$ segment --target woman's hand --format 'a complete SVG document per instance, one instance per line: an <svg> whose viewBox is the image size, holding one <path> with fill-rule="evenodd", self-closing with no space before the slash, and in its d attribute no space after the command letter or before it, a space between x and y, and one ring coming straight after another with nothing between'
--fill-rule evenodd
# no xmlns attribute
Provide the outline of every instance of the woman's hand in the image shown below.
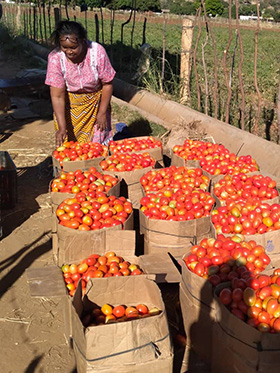
<svg viewBox="0 0 280 373"><path fill-rule="evenodd" d="M100 129L98 130L103 131L107 128L107 119L106 112L104 113L98 112L97 114L96 121L95 126L96 124L96 129Z"/></svg>
<svg viewBox="0 0 280 373"><path fill-rule="evenodd" d="M56 131L56 147L58 147L62 145L66 137L66 130L64 129L58 129L60 130Z"/></svg>

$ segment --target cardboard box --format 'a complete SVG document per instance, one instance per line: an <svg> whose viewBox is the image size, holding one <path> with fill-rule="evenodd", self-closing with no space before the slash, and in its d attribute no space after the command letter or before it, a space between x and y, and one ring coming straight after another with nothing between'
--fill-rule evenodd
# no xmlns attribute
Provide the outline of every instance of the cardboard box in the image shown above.
<svg viewBox="0 0 280 373"><path fill-rule="evenodd" d="M128 152L131 153L148 153L157 161L162 164L163 164L163 152L162 147L163 146L149 149L143 149L143 150ZM138 137L134 137L128 139L133 139L140 140L149 138L151 136L140 136ZM154 137L153 137L156 141L160 141L158 138ZM109 148L110 154L115 154L110 150ZM118 141L115 142L118 143ZM121 154L123 154L122 152Z"/></svg>
<svg viewBox="0 0 280 373"><path fill-rule="evenodd" d="M133 248L135 248L135 238L131 244L131 234L126 232L133 230L133 211L124 224L124 230L120 224L118 226L91 231L80 231L62 226L58 222L57 217L55 220L55 230L52 234L53 244L53 255L55 264L61 266L64 264L74 263L87 257L91 253L95 253L97 249L105 252L111 246L111 251L115 251L116 246L120 243L125 247L130 244L134 245Z"/></svg>
<svg viewBox="0 0 280 373"><path fill-rule="evenodd" d="M121 195L123 195L127 198L132 202L133 208L138 209L140 206L140 200L143 196L143 193L142 188L140 182L141 177L149 171L153 169L152 167L146 167L148 168L138 169L133 171L115 172L106 171L107 175L108 174L116 175L120 180L123 180L126 186L127 190L121 190Z"/></svg>
<svg viewBox="0 0 280 373"><path fill-rule="evenodd" d="M164 253L160 255L143 255L139 257L139 266L144 269L145 269L145 273L152 274L155 276L155 281L158 283L179 283L181 280L181 276L180 274L167 253ZM174 259L179 259L178 257Z"/></svg>
<svg viewBox="0 0 280 373"><path fill-rule="evenodd" d="M279 373L280 334L263 333L252 327L232 314L219 300L218 296L223 287L219 286L215 289L214 299L214 303L216 318L214 325L212 343L214 347L212 351L212 371L216 373L233 373L237 372L246 373L265 372L274 373Z"/></svg>
<svg viewBox="0 0 280 373"><path fill-rule="evenodd" d="M177 167L182 167L180 166L186 167L197 168L201 168L199 160L186 160L183 158L179 156L172 151L171 160L171 165L173 165Z"/></svg>
<svg viewBox="0 0 280 373"><path fill-rule="evenodd" d="M82 161L83 160L71 161L63 161L63 167L61 167L60 163L56 158L52 157L53 169L54 177L58 177L62 172L62 171L66 172L73 171L73 172L77 170L86 171L90 169L91 167L95 167L98 171L102 171L102 170L99 164L104 159L106 159L104 157L100 157L86 160Z"/></svg>
<svg viewBox="0 0 280 373"><path fill-rule="evenodd" d="M114 251L118 257L119 255L131 263L139 265L139 266L143 273L144 274L140 276L144 276L150 279L155 280L155 276L152 272L148 272L145 268L145 263L141 261L141 257L135 256L135 248L136 242L135 231L108 231L105 236L104 246L94 247L90 245L83 248L83 250L77 250L71 253L70 262L64 264L78 264L87 257L92 254L96 254L103 255L110 251ZM66 300L65 299L64 312L65 334L68 342L70 342L72 334L70 318L70 313L71 303L73 298L69 295L63 278L61 269L57 267L54 267L58 270L60 270L61 276L61 280L64 291ZM61 287L61 284L58 285Z"/></svg>
<svg viewBox="0 0 280 373"><path fill-rule="evenodd" d="M182 274L180 286L180 300L183 319L185 331L187 335L187 344L196 352L199 357L209 364L211 361L212 339L213 327L215 318L215 314L213 300L213 288L210 282L198 276L189 270L183 260L181 262L182 270Z"/></svg>
<svg viewBox="0 0 280 373"><path fill-rule="evenodd" d="M81 297L81 285L76 290L71 307L72 338L78 373L93 372L129 372L145 373L172 372L173 356L166 313L160 290L153 281L139 276L107 278L92 280L88 283L85 297ZM131 321L96 326L84 328L80 319L83 309L89 310L93 307L93 303L101 306L107 302L113 305L124 304L128 306L143 303L150 307L156 307L163 311L159 315Z"/></svg>
<svg viewBox="0 0 280 373"><path fill-rule="evenodd" d="M186 221L169 221L154 219L148 219L140 209L139 213L140 221L140 230L144 235L144 254L161 254L169 252L176 257L183 257L187 247L197 239L198 241L210 234L210 216Z"/></svg>

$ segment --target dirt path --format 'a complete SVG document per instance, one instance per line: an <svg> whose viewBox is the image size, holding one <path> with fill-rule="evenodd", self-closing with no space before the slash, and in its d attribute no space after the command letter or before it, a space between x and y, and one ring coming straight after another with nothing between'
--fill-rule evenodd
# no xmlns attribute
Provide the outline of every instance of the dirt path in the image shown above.
<svg viewBox="0 0 280 373"><path fill-rule="evenodd" d="M52 123L40 120L23 124L19 121L8 121L2 120L1 125L2 137L4 131L4 140L1 144L1 150L8 150L13 158L18 168L18 203L13 210L3 211L3 230L4 236L0 244L0 338L0 348L2 357L0 363L0 371L5 373L30 372L72 372L75 366L73 355L68 348L64 332L63 307L63 299L59 297L47 298L37 298L31 297L25 269L37 267L53 266L51 239L51 207L48 192L48 186L51 179L51 170L48 156L50 155L53 147L54 139Z"/></svg>

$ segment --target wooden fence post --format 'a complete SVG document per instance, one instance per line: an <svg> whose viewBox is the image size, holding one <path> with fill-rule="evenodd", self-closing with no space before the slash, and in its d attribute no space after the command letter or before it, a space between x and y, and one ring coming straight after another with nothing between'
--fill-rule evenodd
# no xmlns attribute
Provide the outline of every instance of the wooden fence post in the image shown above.
<svg viewBox="0 0 280 373"><path fill-rule="evenodd" d="M56 7L54 8L55 24L55 28L56 28L60 20L61 16L60 9Z"/></svg>
<svg viewBox="0 0 280 373"><path fill-rule="evenodd" d="M33 8L33 39L36 40L37 31L36 26L36 5L34 5Z"/></svg>
<svg viewBox="0 0 280 373"><path fill-rule="evenodd" d="M17 6L16 22L16 27L17 31L21 31L21 5L19 2Z"/></svg>
<svg viewBox="0 0 280 373"><path fill-rule="evenodd" d="M98 44L99 42L99 21L98 16L95 12L95 24L96 38L95 40Z"/></svg>
<svg viewBox="0 0 280 373"><path fill-rule="evenodd" d="M182 29L181 52L181 68L180 72L181 84L181 97L180 102L185 103L189 101L190 95L190 90L189 86L190 82L191 60L191 52L193 37L193 28L194 28L192 19L184 18L183 20Z"/></svg>

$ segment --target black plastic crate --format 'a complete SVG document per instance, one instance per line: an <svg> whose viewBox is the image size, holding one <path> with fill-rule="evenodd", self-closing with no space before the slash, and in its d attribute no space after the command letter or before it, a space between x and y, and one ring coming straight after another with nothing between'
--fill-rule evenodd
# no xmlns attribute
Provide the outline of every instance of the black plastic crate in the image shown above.
<svg viewBox="0 0 280 373"><path fill-rule="evenodd" d="M16 205L17 199L17 172L16 167L12 159L7 151L0 151L0 205L1 209L8 209L12 208Z"/></svg>

